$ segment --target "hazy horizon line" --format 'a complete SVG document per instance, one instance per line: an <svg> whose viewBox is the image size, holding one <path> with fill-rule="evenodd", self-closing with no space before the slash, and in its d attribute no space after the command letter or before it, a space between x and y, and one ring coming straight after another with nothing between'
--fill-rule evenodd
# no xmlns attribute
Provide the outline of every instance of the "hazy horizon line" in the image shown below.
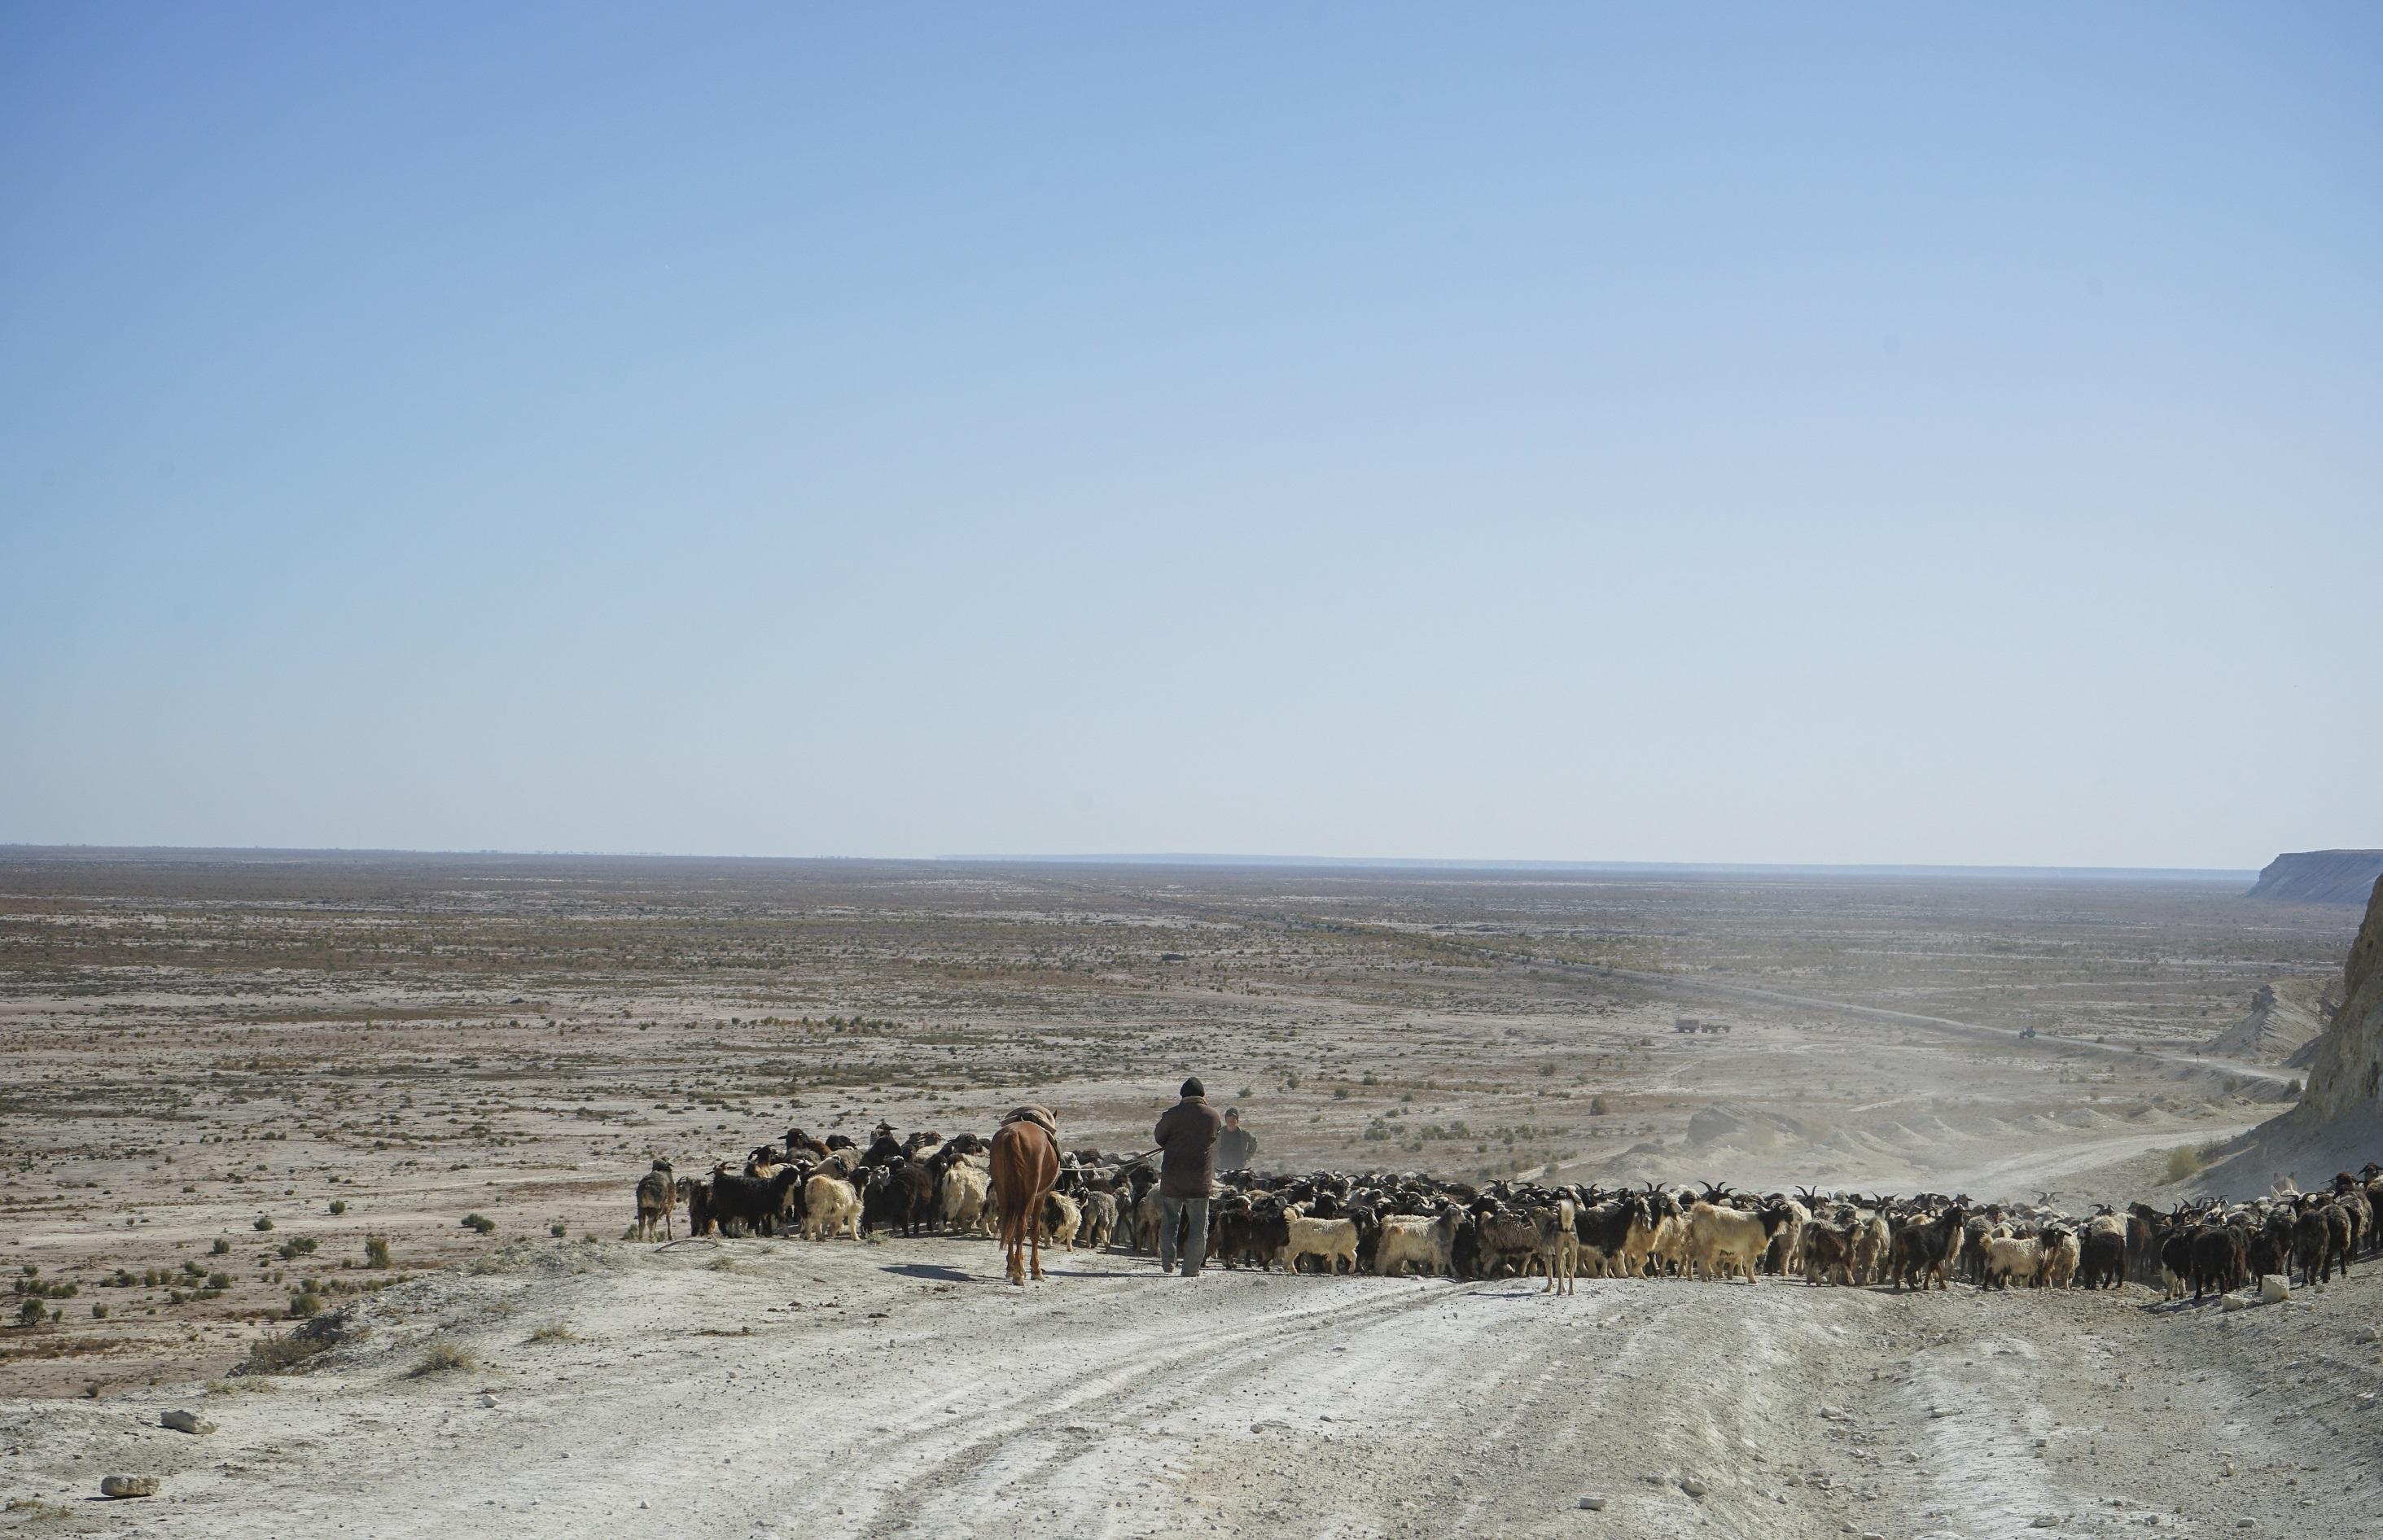
<svg viewBox="0 0 2383 1540"><path fill-rule="evenodd" d="M1608 873L1616 874L1918 876L2206 881L2215 882L2257 879L2260 868L2068 866L2047 864L1751 862L1284 855L1192 852L972 853L923 856L742 854L589 849L423 848L383 846L168 845L0 842L0 858L43 854L136 856L488 857L749 862L836 862L926 865L1121 866L1334 869Z"/></svg>

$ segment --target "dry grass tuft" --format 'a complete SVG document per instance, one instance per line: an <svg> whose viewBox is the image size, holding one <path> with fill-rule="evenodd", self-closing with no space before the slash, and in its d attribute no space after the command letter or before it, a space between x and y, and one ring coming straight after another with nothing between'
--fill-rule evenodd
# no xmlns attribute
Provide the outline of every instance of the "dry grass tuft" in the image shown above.
<svg viewBox="0 0 2383 1540"><path fill-rule="evenodd" d="M420 1377L452 1371L475 1371L480 1366L475 1354L462 1345L450 1340L441 1339L432 1343L409 1373L409 1377Z"/></svg>
<svg viewBox="0 0 2383 1540"><path fill-rule="evenodd" d="M328 1349L334 1344L327 1338L311 1338L296 1334L269 1334L252 1342L241 1372L248 1375L285 1374L295 1370L314 1357Z"/></svg>

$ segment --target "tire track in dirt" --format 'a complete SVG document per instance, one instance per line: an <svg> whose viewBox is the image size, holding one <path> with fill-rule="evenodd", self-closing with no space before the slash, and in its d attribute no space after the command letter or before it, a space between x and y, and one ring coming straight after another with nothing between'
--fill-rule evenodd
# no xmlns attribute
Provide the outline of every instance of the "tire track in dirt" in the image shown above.
<svg viewBox="0 0 2383 1540"><path fill-rule="evenodd" d="M2381 1378L2357 1337L2383 1288L2368 1271L2269 1311L2157 1312L2133 1294L1881 1290L1643 1280L1583 1280L1575 1297L1548 1297L1535 1279L1476 1284L1217 1273L1186 1284L1119 1256L1075 1260L1045 1287L1019 1291L982 1278L984 1246L932 1240L901 1250L741 1242L715 1257L610 1253L581 1269L428 1276L380 1298L374 1335L322 1370L264 1396L204 1398L224 1431L204 1444L135 1427L115 1406L20 1409L8 1430L24 1469L50 1486L126 1460L157 1460L170 1485L153 1513L179 1533L648 1540L659 1530L755 1540L828 1536L1291 1534L1397 1540L1457 1534L1540 1537L1736 1535L1825 1540L1842 1531L1957 1540L2015 1540L2045 1512L2078 1530L2139 1523L2227 1534L2240 1516L2327 1540L2366 1534L2377 1491L2360 1418ZM416 1380L406 1374L432 1337L462 1339L503 1368ZM532 1349L533 1324L562 1319L580 1340ZM2324 1402L2271 1392L2321 1384ZM1601 1516L1576 1509L1584 1492L1608 1500Z"/></svg>
<svg viewBox="0 0 2383 1540"><path fill-rule="evenodd" d="M1409 1284L1397 1299L1367 1298L1353 1281L1319 1287L1348 1291L1334 1300L1268 1312L1236 1326L1219 1326L1214 1307L1234 1289L1231 1276L1212 1275L1194 1282L1169 1280L1142 1285L1165 1288L1175 1300L1197 1290L1192 1312L1149 1318L1158 1334L1138 1350L1051 1383L1008 1381L986 1386L997 1402L1012 1408L989 1431L980 1420L946 1448L911 1447L905 1451L908 1473L871 1496L874 1507L863 1532L869 1534L947 1534L1044 1467L1071 1441L1117 1437L1095 1430L1140 1427L1182 1402L1188 1384L1167 1373L1189 1361L1210 1381L1246 1369L1262 1355L1328 1332L1345 1336L1382 1318L1401 1318L1470 1291L1436 1284ZM1078 1511L1077 1522L1105 1525L1095 1513Z"/></svg>

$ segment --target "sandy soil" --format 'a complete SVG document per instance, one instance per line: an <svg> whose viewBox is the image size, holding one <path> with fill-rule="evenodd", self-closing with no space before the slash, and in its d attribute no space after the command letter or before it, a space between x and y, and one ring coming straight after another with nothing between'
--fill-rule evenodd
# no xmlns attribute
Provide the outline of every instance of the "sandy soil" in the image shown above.
<svg viewBox="0 0 2383 1540"><path fill-rule="evenodd" d="M364 1338L262 1394L179 1386L132 1398L8 1406L9 1489L29 1529L222 1535L693 1533L768 1535L1318 1534L2020 1535L2035 1528L2232 1533L2242 1520L2302 1535L2371 1535L2377 1497L2374 1411L2383 1367L2369 1323L2383 1304L2383 1273L2244 1313L2156 1307L2142 1292L1908 1295L1797 1286L1585 1281L1570 1300L1531 1285L1227 1274L1173 1280L1143 1260L1077 1254L1023 1293L994 1280L989 1244L924 1239L868 1244L752 1240L671 1248L525 1242L357 1306ZM101 1472L163 1473L166 1495L148 1503L87 1503ZM193 1405L222 1430L198 1438L148 1425L167 1406ZM431 1343L461 1345L480 1366L414 1376ZM531 1340L538 1326L568 1328L571 1340Z"/></svg>
<svg viewBox="0 0 2383 1540"><path fill-rule="evenodd" d="M2238 1518L2347 1535L2374 1503L2368 1278L2266 1312L2170 1313L2145 1299L1584 1283L1577 1300L1541 1300L1522 1286L1223 1275L1162 1281L1144 1261L1076 1257L1023 1297L985 1282L990 1249L973 1242L622 1244L631 1180L657 1152L698 1170L785 1129L979 1128L1029 1097L1058 1107L1069 1144L1133 1150L1186 1071L1245 1108L1266 1165L1671 1180L2064 1199L2163 1198L2168 1161L2268 1116L2293 1094L2281 1064L2198 1058L2263 982L2303 992L2338 967L2352 922L2334 910L2253 905L2207 884L1626 878L780 863L18 852L0 857L0 1144L12 1162L0 1267L56 1316L0 1333L1 1531L392 1535L454 1526L650 1532L663 1513L738 1534L1170 1533L1221 1524L1263 1532L2002 1534L2034 1524L2229 1529ZM370 1334L287 1378L221 1381L260 1337L291 1328L293 1302L364 1322ZM107 1507L83 1500L113 1470L166 1474L166 1498ZM224 1430L200 1439L151 1427L164 1405L197 1405ZM460 1342L483 1366L410 1378L432 1338Z"/></svg>

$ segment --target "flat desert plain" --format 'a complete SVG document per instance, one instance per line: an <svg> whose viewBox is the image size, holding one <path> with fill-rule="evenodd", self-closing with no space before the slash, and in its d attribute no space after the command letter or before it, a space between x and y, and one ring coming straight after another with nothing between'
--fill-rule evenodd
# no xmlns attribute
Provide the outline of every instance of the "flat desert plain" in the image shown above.
<svg viewBox="0 0 2383 1540"><path fill-rule="evenodd" d="M2368 1270L2252 1312L2168 1305L2153 1290L1945 1292L1586 1278L1569 1300L1524 1283L1210 1273L1187 1282L1122 1251L1061 1253L1042 1286L1009 1289L989 1242L956 1237L627 1242L633 1180L658 1155L695 1173L785 1132L982 1131L1020 1101L1052 1106L1069 1147L1137 1152L1186 1073L1242 1111L1266 1169L1419 1170L1451 1178L1681 1182L2167 1203L2197 1152L2285 1106L2299 1072L2238 1031L2258 989L2313 1002L2340 972L2355 912L2244 901L2240 882L2184 880L1021 863L878 863L13 849L0 854L0 1146L10 1164L0 1264L36 1322L0 1329L0 1532L130 1534L1153 1534L1183 1533L2006 1535L2049 1529L2376 1534L2383 1287ZM295 1300L319 1302L309 1355L289 1373L232 1374L296 1329ZM158 1497L103 1502L101 1477L156 1474ZM205 1435L156 1426L175 1408L218 1424Z"/></svg>

